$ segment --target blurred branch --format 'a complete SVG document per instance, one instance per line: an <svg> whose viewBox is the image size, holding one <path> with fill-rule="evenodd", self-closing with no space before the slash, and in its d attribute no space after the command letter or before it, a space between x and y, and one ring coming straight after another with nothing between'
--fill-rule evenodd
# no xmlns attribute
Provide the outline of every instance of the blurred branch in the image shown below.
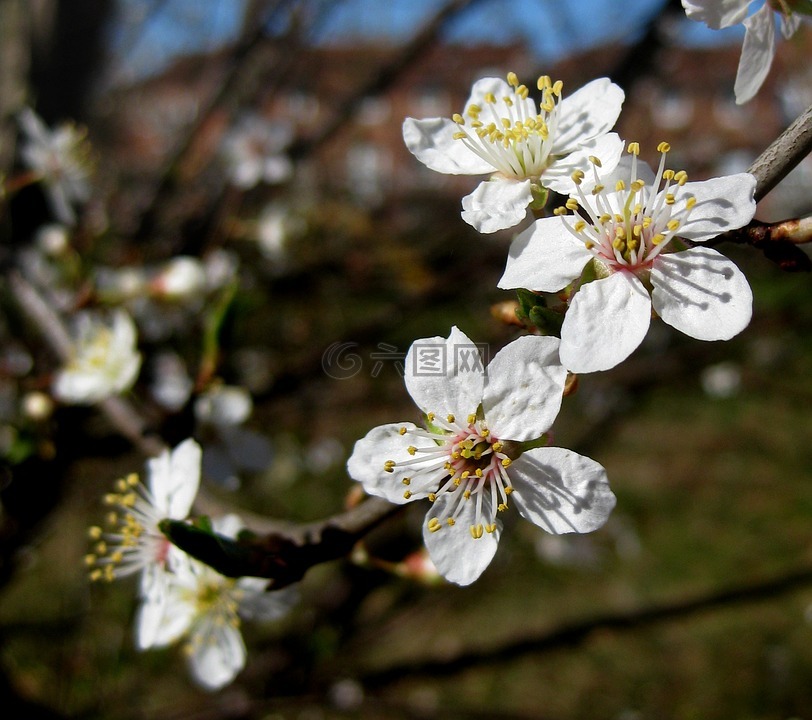
<svg viewBox="0 0 812 720"><path fill-rule="evenodd" d="M449 21L461 12L481 0L449 0L397 54L394 58L380 67L368 81L359 87L339 105L331 120L322 127L318 133L296 144L291 148L290 155L295 160L300 159L314 151L352 119L365 98L377 96L391 86L411 65L419 56L427 52L437 41L441 32Z"/></svg>
<svg viewBox="0 0 812 720"><path fill-rule="evenodd" d="M366 687L377 687L399 681L404 678L449 676L468 671L477 666L499 666L507 662L514 662L523 657L532 656L562 648L572 649L588 640L594 633L605 630L620 632L637 630L653 624L692 616L701 613L770 599L812 586L812 568L804 568L764 581L725 590L720 590L689 599L670 602L637 609L605 614L559 627L533 637L527 636L484 649L463 650L454 656L408 662L364 674L356 678Z"/></svg>
<svg viewBox="0 0 812 720"><path fill-rule="evenodd" d="M403 507L378 498L370 498L348 511L314 523L289 526L285 532L279 530L262 536L243 536L235 540L206 531L182 522L166 520L161 524L161 529L173 543L189 554L201 560L222 574L231 577L247 575L270 579L269 588L278 589L300 580L311 566L343 557L349 553L357 542L389 517L401 511Z"/></svg>

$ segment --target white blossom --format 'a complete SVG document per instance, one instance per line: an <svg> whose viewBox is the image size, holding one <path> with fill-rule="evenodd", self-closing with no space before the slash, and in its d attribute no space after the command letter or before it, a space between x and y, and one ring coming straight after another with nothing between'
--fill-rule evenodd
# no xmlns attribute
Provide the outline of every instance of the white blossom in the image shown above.
<svg viewBox="0 0 812 720"><path fill-rule="evenodd" d="M720 29L743 23L745 28L745 35L734 88L737 103L741 104L750 100L758 91L768 74L775 52L776 35L775 26L777 12L783 36L789 39L799 27L801 20L800 14L812 15L812 2L808 0L768 0L755 12L748 16L750 6L754 4L753 0L681 0L687 16L693 20L703 22L712 29Z"/></svg>
<svg viewBox="0 0 812 720"><path fill-rule="evenodd" d="M165 646L183 638L190 673L194 681L202 688L213 691L229 684L244 667L247 653L240 629L242 619L267 620L278 619L288 612L295 599L295 591L289 588L280 591L266 592L267 580L253 577L227 578L208 566L192 558L173 546L171 552L176 557L172 574L168 576L167 591L154 602L145 600L138 615L138 637L151 640L148 644L139 643L140 649ZM213 531L227 537L235 537L242 528L242 521L234 514L213 520Z"/></svg>
<svg viewBox="0 0 812 720"><path fill-rule="evenodd" d="M223 139L222 154L228 170L230 181L236 186L242 189L249 189L262 182L271 184L280 183L290 178L293 172L293 166L285 151L294 136L290 124L277 121L273 121L256 114L250 114L242 117Z"/></svg>
<svg viewBox="0 0 812 720"><path fill-rule="evenodd" d="M361 483L367 493L398 503L427 498L431 502L422 533L433 564L447 580L464 586L479 578L495 554L502 529L501 514L514 502L519 514L550 533L589 532L604 524L615 503L604 469L593 460L559 447L540 447L560 408L566 372L558 360L559 340L550 337L524 336L504 347L484 369L477 347L455 326L447 339L436 337L415 341L406 357L406 389L426 417L426 430L408 422L378 426L357 442L348 463L349 475ZM441 359L427 372L423 361L428 356Z"/></svg>
<svg viewBox="0 0 812 720"><path fill-rule="evenodd" d="M162 519L183 520L187 518L199 488L201 461L201 447L192 439L187 439L171 451L167 450L147 462L147 483L142 485L136 473L117 481L115 492L105 495L105 504L110 507L107 531L98 526L90 529L90 535L95 544L93 550L86 558L92 580L112 580L141 572L139 593L143 601L136 636L137 645L142 648L153 645L165 601L169 576L178 556L171 552L171 544L158 527Z"/></svg>
<svg viewBox="0 0 812 720"><path fill-rule="evenodd" d="M67 225L75 225L76 217L72 204L86 202L91 195L90 177L92 169L91 155L84 130L79 129L70 123L63 123L53 130L49 129L35 112L26 107L19 115L19 123L25 137L22 145L21 154L23 162L43 183L53 212L59 221Z"/></svg>
<svg viewBox="0 0 812 720"><path fill-rule="evenodd" d="M136 328L130 316L123 310L117 310L109 318L87 311L78 314L76 318L76 331L70 360L57 372L52 387L55 397L65 403L82 404L92 404L129 389L134 383L141 367L141 357L136 348Z"/></svg>
<svg viewBox="0 0 812 720"><path fill-rule="evenodd" d="M403 125L404 140L409 150L430 169L449 174L490 175L472 193L463 199L463 219L482 233L489 233L516 226L524 219L531 204L545 201L545 187L564 194L572 189L571 173L579 168L586 169L589 155L600 155L610 170L621 155L622 143L615 133L609 133L618 117L624 97L624 92L607 78L595 79L568 97L563 97L561 81L553 83L548 76L540 77L537 84L542 96L540 106L531 98L527 87L520 84L514 73L509 73L506 79L487 77L475 82L462 114L455 114L452 118L406 119Z"/></svg>
<svg viewBox="0 0 812 720"><path fill-rule="evenodd" d="M614 174L597 178L592 194L585 194L579 186L564 208L556 209L557 216L538 220L514 240L499 287L557 293L571 286L569 305L561 330L561 360L570 371L582 373L609 369L624 360L641 343L647 332L653 310L668 324L694 338L704 340L729 339L748 326L752 311L752 293L745 277L731 261L709 247L686 247L685 241L697 244L749 223L755 211L755 178L747 172L689 184L686 173L664 168L668 143L658 146L662 155L656 178L646 164L637 161L638 144L629 145L631 159L620 164ZM563 215L569 209L575 215Z"/></svg>

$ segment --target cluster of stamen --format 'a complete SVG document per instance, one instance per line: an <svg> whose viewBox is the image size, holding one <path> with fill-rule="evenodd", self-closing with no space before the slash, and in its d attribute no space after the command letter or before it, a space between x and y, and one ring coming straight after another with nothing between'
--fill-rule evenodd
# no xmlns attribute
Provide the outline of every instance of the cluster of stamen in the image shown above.
<svg viewBox="0 0 812 720"><path fill-rule="evenodd" d="M561 81L552 82L549 76L543 76L538 79L537 86L542 96L538 113L534 101L529 98L529 89L518 81L516 74L512 72L507 74L507 81L513 91L499 99L492 93L485 94L484 107L473 103L466 108L465 117L457 113L451 118L461 129L453 135L505 176L520 178L538 178L547 167L553 139L557 131L558 109L563 85Z"/></svg>
<svg viewBox="0 0 812 720"><path fill-rule="evenodd" d="M94 581L112 581L118 577L129 575L142 569L150 563L159 563L165 560L170 543L158 529L157 524L162 518L158 516L148 490L141 484L136 473L116 481L116 491L105 496L103 501L110 509L107 517L108 531L98 526L91 527L88 533L90 540L94 543L92 552L85 556L85 563L89 570L90 579Z"/></svg>
<svg viewBox="0 0 812 720"><path fill-rule="evenodd" d="M241 624L238 608L243 591L236 586L236 579L219 578L203 581L194 591L193 601L198 624L190 634L184 648L184 652L192 654L205 644L213 645L218 643L223 628L228 627L238 629Z"/></svg>
<svg viewBox="0 0 812 720"><path fill-rule="evenodd" d="M686 223L697 199L689 196L684 205L677 210L675 189L684 186L689 178L684 170L676 171L665 167L666 156L670 149L669 143L662 142L658 146L661 158L656 176L650 188L637 175L637 157L639 153L639 143L629 143L628 151L632 156L632 166L629 184L619 179L612 190L608 190L600 183L597 171L601 164L599 158L591 157L595 183L588 198L581 188L585 175L581 170L573 173L572 178L576 185L576 194L553 212L557 215L566 215L569 210L580 215L574 223L565 223L570 232L585 243L586 248L599 260L613 269L647 270L653 261L668 245ZM658 191L661 181L664 186Z"/></svg>
<svg viewBox="0 0 812 720"><path fill-rule="evenodd" d="M491 434L485 423L474 414L468 416L466 424L459 423L452 414L442 420L430 412L427 417L429 425L433 430L408 430L404 427L400 428L400 434L423 438L432 443L423 447L409 446L407 452L412 458L400 461L387 460L384 465L384 471L393 472L396 467L415 466L414 474L402 478L405 499L411 499L415 492L420 492L432 502L445 495L452 496L444 516L429 517L427 528L432 532L437 532L445 525L454 526L468 503L475 503L475 519L469 530L474 539L481 538L485 532L492 533L496 530L496 513L507 510L509 494L513 491L507 471L512 459L504 452L504 444ZM486 497L490 502L486 508Z"/></svg>

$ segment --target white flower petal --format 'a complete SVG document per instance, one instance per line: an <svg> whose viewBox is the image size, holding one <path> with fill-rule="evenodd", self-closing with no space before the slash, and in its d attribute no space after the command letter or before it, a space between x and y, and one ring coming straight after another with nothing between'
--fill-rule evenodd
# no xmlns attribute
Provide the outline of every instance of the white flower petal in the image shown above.
<svg viewBox="0 0 812 720"><path fill-rule="evenodd" d="M208 690L217 690L231 682L245 665L246 657L246 650L240 631L227 624L221 626L209 623L205 634L191 638L191 653L189 657L189 668L195 683Z"/></svg>
<svg viewBox="0 0 812 720"><path fill-rule="evenodd" d="M292 587L287 587L280 590L266 591L268 583L266 579L251 577L244 577L239 579L237 584L243 594L239 604L238 612L242 618L247 619L265 621L277 620L287 615L299 599L298 591Z"/></svg>
<svg viewBox="0 0 812 720"><path fill-rule="evenodd" d="M687 16L692 20L703 22L711 28L716 30L743 22L747 14L748 7L752 0L681 0Z"/></svg>
<svg viewBox="0 0 812 720"><path fill-rule="evenodd" d="M562 448L550 447L533 449L524 453L510 465L509 474L515 490L510 496L521 515L543 529L554 534L591 532L604 525L617 501L609 486L605 470L600 464L589 458Z"/></svg>
<svg viewBox="0 0 812 720"><path fill-rule="evenodd" d="M437 337L420 339L412 343L405 360L405 382L407 390L419 408L425 413L433 412L442 418L450 414L463 419L476 411L481 401L484 384L484 367L480 350L464 333L454 326L448 338Z"/></svg>
<svg viewBox="0 0 812 720"><path fill-rule="evenodd" d="M527 214L527 207L533 200L530 180L519 181L506 178L496 177L482 182L472 193L464 197L462 201L463 210L461 214L464 221L482 233L491 233L516 226L524 220Z"/></svg>
<svg viewBox="0 0 812 720"><path fill-rule="evenodd" d="M591 282L581 287L574 297L562 325L560 354L563 365L574 373L585 373L610 369L625 359L639 346L646 334L650 323L651 302L648 293L637 278L627 272L615 272L609 277Z"/></svg>
<svg viewBox="0 0 812 720"><path fill-rule="evenodd" d="M166 450L159 457L148 460L149 487L157 509L165 513L168 518L181 520L187 518L199 487L201 460L202 453L199 445L191 438L181 443L172 451Z"/></svg>
<svg viewBox="0 0 812 720"><path fill-rule="evenodd" d="M435 461L428 460L424 463L396 466L391 473L384 470L386 461L411 463L416 459L407 452L410 445L424 446L431 442L424 439L411 437L410 432L417 428L413 423L395 423L376 427L369 431L365 437L357 441L346 466L349 476L360 483L368 494L385 499L393 503L402 504L411 499L418 499L426 496L429 491L437 488L437 482L431 479L436 476L432 473L422 479L417 479L409 485L408 489L413 495L409 498L404 497L406 487L403 482L404 478L412 478L419 469L431 466ZM439 478L446 475L440 462ZM401 436L400 431L404 426L408 432Z"/></svg>
<svg viewBox="0 0 812 720"><path fill-rule="evenodd" d="M772 8L765 2L764 7L743 21L746 31L734 87L737 104L742 104L750 100L757 93L769 71L775 51L775 21Z"/></svg>
<svg viewBox="0 0 812 720"><path fill-rule="evenodd" d="M490 563L497 549L502 527L501 521L497 520L497 527L494 533L483 533L482 537L474 540L469 529L475 522L475 509L476 503L474 499L467 500L454 525L450 526L444 522L439 530L432 532L427 525L431 518L442 518L447 515L449 507L449 495L443 495L435 502L427 515L423 527L423 539L431 559L440 574L448 581L462 586L466 586L477 580ZM483 500L483 513L490 518L490 498L487 494Z"/></svg>
<svg viewBox="0 0 812 720"><path fill-rule="evenodd" d="M140 650L145 650L151 648L164 647L176 641L187 632L193 621L195 613L194 605L190 602L186 602L169 586L164 592L151 594L142 598L136 618L135 627L135 645Z"/></svg>
<svg viewBox="0 0 812 720"><path fill-rule="evenodd" d="M579 276L592 256L583 243L571 234L560 217L551 217L538 220L514 239L510 247L505 270L498 283L498 287L503 289L524 288L536 291L556 292L562 289Z"/></svg>
<svg viewBox="0 0 812 720"><path fill-rule="evenodd" d="M542 177L542 184L554 191L565 195L574 192L576 187L572 177L573 172L580 170L585 173L585 177L582 189L587 190L594 184L590 157L594 156L599 158L601 162L601 172L612 172L621 159L624 143L616 133L609 133L583 144L572 152L554 161L545 171Z"/></svg>
<svg viewBox="0 0 812 720"><path fill-rule="evenodd" d="M559 411L567 372L561 364L558 355L560 340L552 337L524 336L515 340L502 349L488 365L486 383L482 405L487 426L498 439L522 441L538 438L551 427Z"/></svg>
<svg viewBox="0 0 812 720"><path fill-rule="evenodd" d="M682 213L688 197L693 196L696 200L695 206L691 209L689 218L684 227L679 229L678 236L698 242L713 238L726 231L742 227L751 221L756 211L754 196L756 185L756 178L751 173L740 173L732 175L719 177L700 182L688 182L678 191L672 213Z"/></svg>
<svg viewBox="0 0 812 720"><path fill-rule="evenodd" d="M591 140L609 132L617 121L625 96L623 90L608 78L600 78L589 82L571 95L564 95L558 109L559 115L552 148L552 155L562 155L570 153Z"/></svg>
<svg viewBox="0 0 812 720"><path fill-rule="evenodd" d="M454 139L454 134L460 129L452 120L444 118L434 118L422 120L407 118L403 124L403 136L406 146L418 160L432 170L442 173L451 174L479 175L494 172L493 166L466 147L461 140Z"/></svg>
<svg viewBox="0 0 812 720"><path fill-rule="evenodd" d="M711 248L697 247L678 253L661 255L652 267L651 280L654 288L652 298L654 309L664 321L686 334L699 340L726 340L736 335L748 325L752 314L752 293L746 278L733 262Z"/></svg>

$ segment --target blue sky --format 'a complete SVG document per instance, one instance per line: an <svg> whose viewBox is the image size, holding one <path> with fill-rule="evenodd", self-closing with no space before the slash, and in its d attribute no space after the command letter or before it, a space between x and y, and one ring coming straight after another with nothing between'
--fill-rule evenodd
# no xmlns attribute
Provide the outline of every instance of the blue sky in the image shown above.
<svg viewBox="0 0 812 720"><path fill-rule="evenodd" d="M573 2L558 0L479 0L473 7L460 14L448 29L447 39L451 41L504 43L523 41L544 61L552 61L567 53L616 38L634 40L647 20L664 0L580 0ZM213 49L234 39L238 33L244 0L171 0L161 3L150 0L119 0L121 12L111 40L120 62L116 77L125 81L159 70L176 55ZM443 4L444 0L338 0L328 4L330 11L317 38L318 42L378 41L403 42ZM721 33L707 30L703 25L685 20L681 25L683 41L693 43L740 41L741 28Z"/></svg>

